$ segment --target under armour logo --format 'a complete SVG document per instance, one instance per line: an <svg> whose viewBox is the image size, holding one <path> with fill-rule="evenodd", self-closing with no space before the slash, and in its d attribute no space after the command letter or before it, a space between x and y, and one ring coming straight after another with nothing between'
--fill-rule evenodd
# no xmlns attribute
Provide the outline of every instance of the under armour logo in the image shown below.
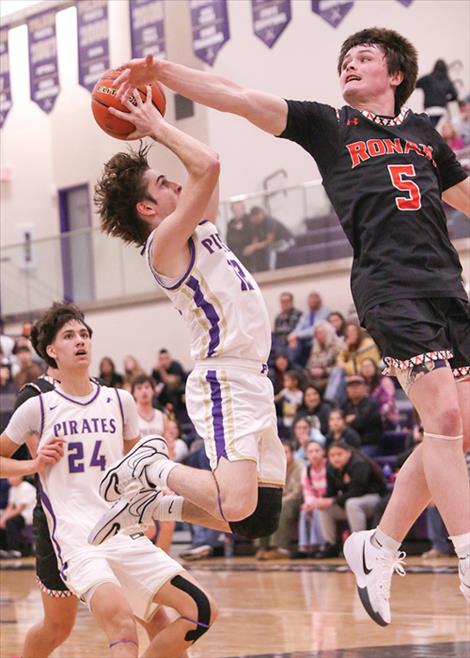
<svg viewBox="0 0 470 658"><path fill-rule="evenodd" d="M359 122L357 117L352 118L354 119L348 119L346 123L347 123L347 126L353 125L357 126Z"/></svg>

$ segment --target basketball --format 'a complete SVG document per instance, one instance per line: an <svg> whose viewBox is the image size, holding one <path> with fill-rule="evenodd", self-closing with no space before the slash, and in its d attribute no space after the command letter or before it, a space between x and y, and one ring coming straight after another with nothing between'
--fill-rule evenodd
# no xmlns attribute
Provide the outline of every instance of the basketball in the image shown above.
<svg viewBox="0 0 470 658"><path fill-rule="evenodd" d="M99 126L110 136L120 139L126 139L129 135L135 131L135 126L131 123L115 116L108 111L108 107L113 107L123 112L129 113L117 98L117 88L112 86L112 82L121 72L112 70L105 73L102 77L95 85L92 92L92 99L91 104L94 117ZM165 112L166 104L165 94L161 86L158 82L151 85L152 91L152 100L153 104L163 116ZM138 90L144 102L147 95L147 88L143 86ZM135 103L134 97L130 97L131 102Z"/></svg>

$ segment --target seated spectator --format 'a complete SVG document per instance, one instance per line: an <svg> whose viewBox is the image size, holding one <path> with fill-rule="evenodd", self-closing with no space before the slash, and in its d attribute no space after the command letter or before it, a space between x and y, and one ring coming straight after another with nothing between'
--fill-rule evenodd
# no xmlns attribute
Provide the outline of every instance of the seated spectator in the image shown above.
<svg viewBox="0 0 470 658"><path fill-rule="evenodd" d="M339 338L344 339L346 332L346 324L347 326L346 320L342 314L337 311L332 311L328 316L327 321L334 327L336 334Z"/></svg>
<svg viewBox="0 0 470 658"><path fill-rule="evenodd" d="M303 501L300 512L298 539L298 552L295 557L314 556L324 542L324 538L319 524L317 506L317 500L325 496L327 489L326 470L327 462L324 449L317 441L311 441L306 448L307 467L304 469L302 479Z"/></svg>
<svg viewBox="0 0 470 658"><path fill-rule="evenodd" d="M14 410L16 397L18 389L11 376L10 366L1 364L0 367L0 433L4 431Z"/></svg>
<svg viewBox="0 0 470 658"><path fill-rule="evenodd" d="M296 371L290 370L284 376L284 386L278 394L273 397L276 404L277 414L282 424L282 428L290 428L298 409L302 403L303 397L303 393L300 387L300 377Z"/></svg>
<svg viewBox="0 0 470 658"><path fill-rule="evenodd" d="M301 369L290 361L286 350L279 349L275 354L273 367L269 368L268 375L273 385L275 396L284 388L284 376L288 371L295 370L298 375L301 379L303 374Z"/></svg>
<svg viewBox="0 0 470 658"><path fill-rule="evenodd" d="M32 520L33 510L36 504L36 491L35 487L21 477L9 477L10 488L8 498L8 504L6 508L0 516L0 544L1 548L0 557L17 557L30 554L32 546L25 543L22 534L24 527L32 525Z"/></svg>
<svg viewBox="0 0 470 658"><path fill-rule="evenodd" d="M227 226L226 241L227 245L236 256L247 266L244 255L244 249L251 243L252 239L251 225L250 218L246 211L244 202L240 200L231 203L230 206L233 216L229 221Z"/></svg>
<svg viewBox="0 0 470 658"><path fill-rule="evenodd" d="M347 323L346 328L345 345L338 355L336 366L331 372L325 392L324 397L329 401L333 402L339 406L343 406L346 398L345 381L345 377L355 374L359 374L361 365L364 359L370 358L377 364L380 360L380 354L377 347L372 338L368 337L362 329L356 323Z"/></svg>
<svg viewBox="0 0 470 658"><path fill-rule="evenodd" d="M317 441L321 445L325 445L325 437L316 429L311 427L307 417L299 417L294 423L292 427L292 435L294 443L295 458L307 463L306 450L309 443L313 440Z"/></svg>
<svg viewBox="0 0 470 658"><path fill-rule="evenodd" d="M396 391L395 386L391 378L381 374L377 365L372 359L367 358L362 361L360 373L364 379L368 390L368 395L378 403L380 412L385 429L395 429L398 421L398 411L395 403Z"/></svg>
<svg viewBox="0 0 470 658"><path fill-rule="evenodd" d="M297 411L294 421L301 417L306 417L309 422L311 427L319 431L323 436L323 441L325 440L328 429L328 418L330 410L330 405L322 401L322 398L318 389L314 386L307 386L303 394L302 404Z"/></svg>
<svg viewBox="0 0 470 658"><path fill-rule="evenodd" d="M109 387L121 388L124 383L124 379L122 375L116 372L114 363L112 359L108 357L103 357L100 362L99 367L99 379L102 384Z"/></svg>
<svg viewBox="0 0 470 658"><path fill-rule="evenodd" d="M344 345L342 340L336 334L334 327L329 322L325 321L315 325L313 332L314 337L312 349L306 366L311 383L323 394L325 390L327 382L333 368L335 367L337 358Z"/></svg>
<svg viewBox="0 0 470 658"><path fill-rule="evenodd" d="M273 340L273 348L276 353L279 349L287 348L287 337L295 328L301 316L301 311L294 307L294 296L289 292L283 292L280 296L280 303L281 311L276 315L274 323Z"/></svg>
<svg viewBox="0 0 470 658"><path fill-rule="evenodd" d="M124 380L123 387L130 392L132 387L132 383L136 377L145 373L143 369L135 357L131 355L126 355L123 362L124 370Z"/></svg>
<svg viewBox="0 0 470 658"><path fill-rule="evenodd" d="M166 420L163 436L167 442L169 455L170 459L181 464L187 458L189 451L187 443L182 437L181 427L176 420Z"/></svg>
<svg viewBox="0 0 470 658"><path fill-rule="evenodd" d="M470 102L469 98L467 98L458 102L460 114L459 118L454 122L458 135L463 141L465 146L470 146Z"/></svg>
<svg viewBox="0 0 470 658"><path fill-rule="evenodd" d="M454 151L459 151L465 147L465 143L463 137L460 136L456 128L451 121L444 121L440 127L440 132L443 138L449 147Z"/></svg>
<svg viewBox="0 0 470 658"><path fill-rule="evenodd" d="M352 532L367 530L367 519L372 517L377 504L386 493L386 484L380 467L373 462L369 458L342 441L337 441L330 445L328 452L327 479L327 492L325 497L317 501L317 507L320 511L319 516L321 530L326 540L326 544L323 550L315 555L319 558L338 557L339 547L337 541L336 520L347 520L349 527Z"/></svg>
<svg viewBox="0 0 470 658"><path fill-rule="evenodd" d="M4 322L0 317L0 351L4 360L5 358L11 366L11 359L15 343L14 339L10 336L4 333Z"/></svg>
<svg viewBox="0 0 470 658"><path fill-rule="evenodd" d="M165 347L159 350L156 362L151 374L152 377L156 383L156 396L161 405L165 407L170 404L174 413L177 417L184 405L183 402L186 374L181 364L172 358L170 353Z"/></svg>
<svg viewBox="0 0 470 658"><path fill-rule="evenodd" d="M347 401L343 409L345 416L346 424L357 432L360 436L362 452L372 457L380 454L383 440L383 424L379 409L378 403L369 396L364 378L359 375L353 375L347 378Z"/></svg>
<svg viewBox="0 0 470 658"><path fill-rule="evenodd" d="M358 449L361 447L361 440L359 435L353 428L346 425L345 416L343 411L339 409L335 409L330 411L328 420L329 430L327 434L327 439L326 446L328 449L330 445L336 441L342 440L351 447Z"/></svg>
<svg viewBox="0 0 470 658"><path fill-rule="evenodd" d="M327 319L330 312L329 308L323 305L322 299L318 292L314 291L309 294L307 299L308 309L300 318L295 329L287 338L290 359L300 366L304 367L310 354L313 341L313 329L315 325Z"/></svg>
<svg viewBox="0 0 470 658"><path fill-rule="evenodd" d="M283 444L286 457L286 483L282 495L282 505L278 528L275 533L270 536L259 539L259 549L256 554L256 559L261 560L267 560L283 558L289 558L291 555L290 547L292 536L292 532L297 522L302 498L302 488L301 481L303 469L303 463L294 457L292 446L289 441L284 440Z"/></svg>
<svg viewBox="0 0 470 658"><path fill-rule="evenodd" d="M18 359L19 369L18 373L14 376L14 382L18 390L22 388L27 383L33 382L38 377L42 374L42 369L38 364L33 362L33 353L31 349L28 345L20 345L15 347L13 351L17 359Z"/></svg>
<svg viewBox="0 0 470 658"><path fill-rule="evenodd" d="M283 251L294 241L291 232L282 222L267 215L266 211L262 207L255 206L250 211L251 237L251 243L246 246L243 251L243 257L249 270L253 272L260 272L275 268L275 255L277 251Z"/></svg>
<svg viewBox="0 0 470 658"><path fill-rule="evenodd" d="M167 429L168 419L164 412L152 406L155 393L155 383L152 378L144 374L140 374L132 381L131 388L131 392L136 402L139 432L141 436L154 435L164 436Z"/></svg>

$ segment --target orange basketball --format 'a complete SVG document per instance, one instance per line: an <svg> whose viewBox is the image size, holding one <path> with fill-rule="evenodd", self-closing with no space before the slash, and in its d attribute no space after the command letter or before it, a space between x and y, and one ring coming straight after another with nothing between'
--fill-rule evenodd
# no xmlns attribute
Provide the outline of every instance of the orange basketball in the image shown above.
<svg viewBox="0 0 470 658"><path fill-rule="evenodd" d="M95 85L92 92L92 111L95 119L99 126L108 134L113 137L120 139L126 139L128 135L135 131L135 126L129 122L113 115L108 111L108 107L113 107L128 114L128 110L121 103L116 96L118 89L112 86L113 80L119 75L119 71L112 70L105 73L102 77ZM165 112L166 104L165 94L161 86L158 82L152 84L152 100L153 104L163 116ZM137 88L144 102L147 95L147 87ZM131 97L131 102L135 104L135 99Z"/></svg>

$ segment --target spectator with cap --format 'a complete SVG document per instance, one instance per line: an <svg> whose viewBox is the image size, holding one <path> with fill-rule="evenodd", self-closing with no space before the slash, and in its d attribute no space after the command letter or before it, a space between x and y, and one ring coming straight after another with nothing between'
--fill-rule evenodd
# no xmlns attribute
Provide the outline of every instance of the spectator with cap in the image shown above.
<svg viewBox="0 0 470 658"><path fill-rule="evenodd" d="M347 378L346 387L347 401L343 408L346 424L353 429L359 434L361 441L361 450L371 457L376 456L381 452L381 445L383 441L383 425L379 407L377 402L369 396L366 383L364 379L361 375L352 375Z"/></svg>
<svg viewBox="0 0 470 658"><path fill-rule="evenodd" d="M295 328L302 314L300 310L296 309L294 305L294 297L292 293L288 292L282 292L279 299L281 311L275 316L273 336L273 349L276 351L287 347L287 338Z"/></svg>

